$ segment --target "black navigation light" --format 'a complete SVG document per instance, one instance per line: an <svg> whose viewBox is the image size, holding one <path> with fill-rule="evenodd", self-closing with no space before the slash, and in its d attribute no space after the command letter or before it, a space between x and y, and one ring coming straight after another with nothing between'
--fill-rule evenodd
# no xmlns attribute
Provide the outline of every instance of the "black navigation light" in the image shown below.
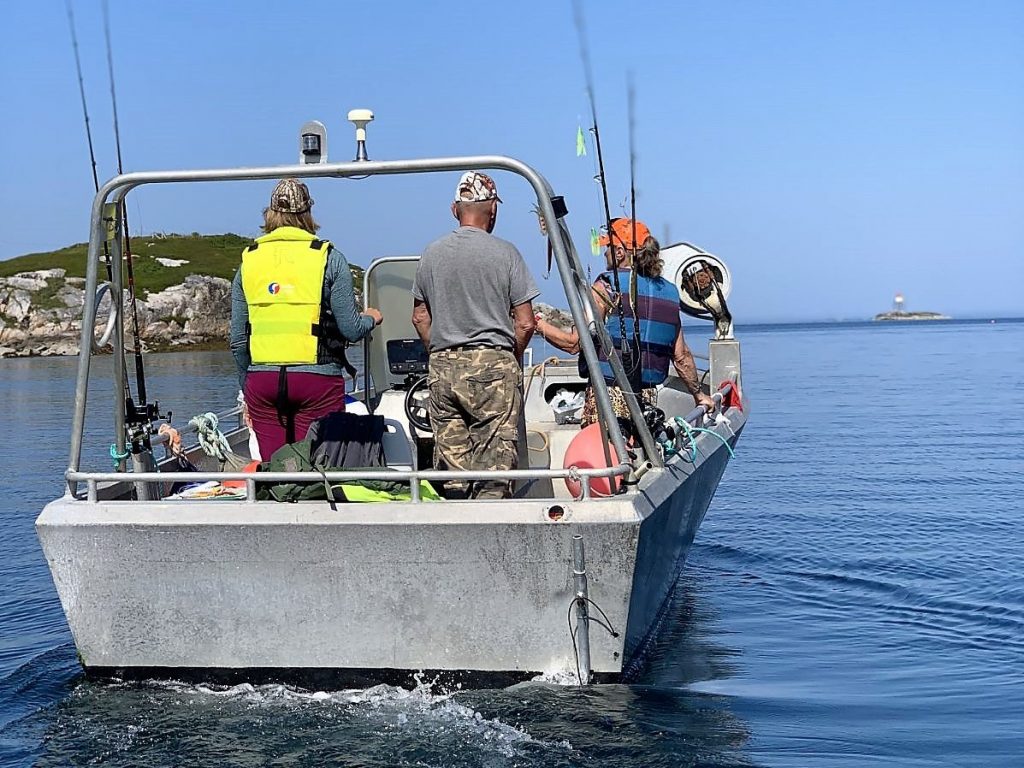
<svg viewBox="0 0 1024 768"><path fill-rule="evenodd" d="M300 131L299 164L318 164L327 162L327 151L326 128L320 121L309 121L303 125Z"/></svg>

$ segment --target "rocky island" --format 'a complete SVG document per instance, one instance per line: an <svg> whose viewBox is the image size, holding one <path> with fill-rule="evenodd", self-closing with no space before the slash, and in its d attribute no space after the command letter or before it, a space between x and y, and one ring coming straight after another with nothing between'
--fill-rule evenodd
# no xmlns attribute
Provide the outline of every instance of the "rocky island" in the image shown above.
<svg viewBox="0 0 1024 768"><path fill-rule="evenodd" d="M880 313L875 315L873 321L916 321L939 320L950 320L952 317L943 314L932 312L916 312L894 311Z"/></svg>

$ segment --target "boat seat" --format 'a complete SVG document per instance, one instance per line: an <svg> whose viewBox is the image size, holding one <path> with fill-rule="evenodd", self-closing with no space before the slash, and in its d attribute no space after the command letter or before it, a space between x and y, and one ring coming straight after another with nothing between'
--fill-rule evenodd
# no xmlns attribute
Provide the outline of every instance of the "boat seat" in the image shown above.
<svg viewBox="0 0 1024 768"><path fill-rule="evenodd" d="M385 431L382 440L382 448L387 466L394 469L405 470L415 470L416 461L412 443L404 423L394 418L384 417Z"/></svg>

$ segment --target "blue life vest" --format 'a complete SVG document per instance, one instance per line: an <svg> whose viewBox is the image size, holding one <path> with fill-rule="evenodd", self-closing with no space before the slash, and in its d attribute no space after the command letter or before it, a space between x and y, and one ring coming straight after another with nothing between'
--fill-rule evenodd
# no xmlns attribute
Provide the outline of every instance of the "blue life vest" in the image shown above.
<svg viewBox="0 0 1024 768"><path fill-rule="evenodd" d="M661 277L636 276L637 300L636 317L639 322L639 338L642 387L653 386L663 383L667 377L669 366L673 358L675 342L681 327L678 290L668 281ZM622 297L617 296L614 291L614 278L611 272L602 273L597 279L605 282L609 296L615 306L606 317L605 326L617 351L622 349L621 327L617 306L621 299L627 347L632 347L635 320L629 293L630 269L621 269L619 273L619 284L622 290ZM609 384L615 383L611 367L603 350L599 346L598 353L602 375Z"/></svg>

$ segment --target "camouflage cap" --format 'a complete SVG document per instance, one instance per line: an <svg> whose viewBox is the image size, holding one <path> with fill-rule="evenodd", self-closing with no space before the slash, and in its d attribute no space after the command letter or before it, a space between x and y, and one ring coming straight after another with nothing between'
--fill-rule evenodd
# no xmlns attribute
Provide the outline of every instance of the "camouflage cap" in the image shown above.
<svg viewBox="0 0 1024 768"><path fill-rule="evenodd" d="M491 177L481 172L471 171L464 173L456 188L454 202L483 202L493 200L502 202L497 192L495 183Z"/></svg>
<svg viewBox="0 0 1024 768"><path fill-rule="evenodd" d="M270 207L276 212L299 214L309 211L314 202L306 185L293 177L280 180L272 193Z"/></svg>

